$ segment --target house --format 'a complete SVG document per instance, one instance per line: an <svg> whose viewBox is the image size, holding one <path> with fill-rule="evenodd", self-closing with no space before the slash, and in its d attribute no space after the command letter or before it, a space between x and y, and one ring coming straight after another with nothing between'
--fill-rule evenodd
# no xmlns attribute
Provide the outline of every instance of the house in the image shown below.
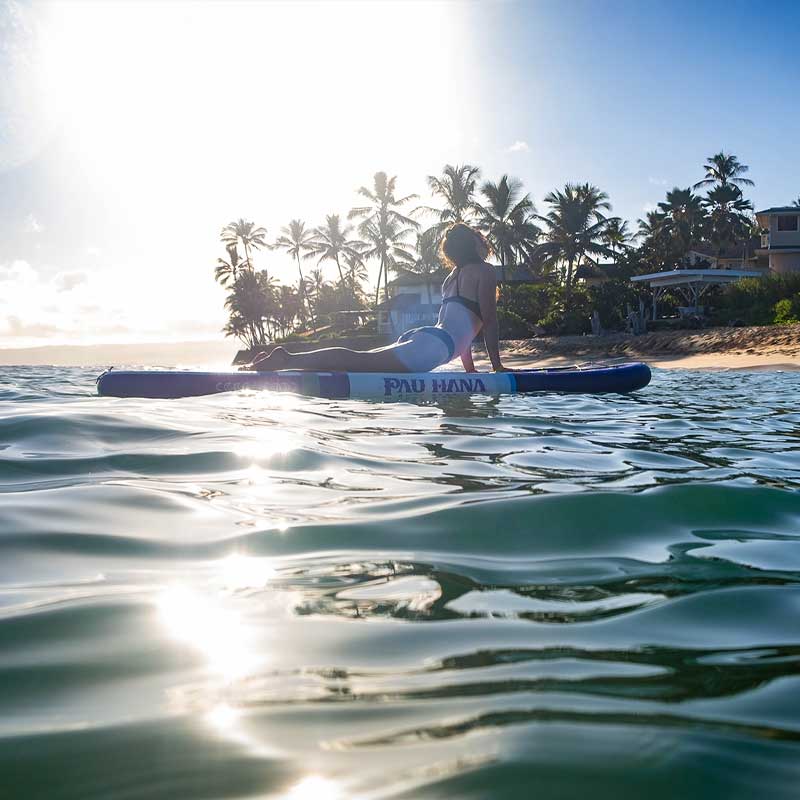
<svg viewBox="0 0 800 800"><path fill-rule="evenodd" d="M389 299L378 305L378 333L395 336L411 328L436 324L442 300L441 287L444 280L449 274L449 270L442 269L427 276L399 269L397 277L388 284ZM498 284L514 285L529 284L541 284L544 280L528 265L495 266Z"/></svg>
<svg viewBox="0 0 800 800"><path fill-rule="evenodd" d="M546 279L539 275L530 264L517 264L505 266L496 265L497 281L499 285L516 285L527 284L532 285L545 283Z"/></svg>
<svg viewBox="0 0 800 800"><path fill-rule="evenodd" d="M581 282L588 287L593 287L614 279L628 276L623 276L621 266L615 263L595 263L590 261L586 261L578 266L574 274L574 279Z"/></svg>
<svg viewBox="0 0 800 800"><path fill-rule="evenodd" d="M389 298L378 305L378 333L395 336L411 328L436 324L442 299L441 290L442 283L449 273L445 270L440 270L427 276L404 270L398 270L398 276L388 284Z"/></svg>
<svg viewBox="0 0 800 800"><path fill-rule="evenodd" d="M767 261L759 256L758 252L760 245L760 237L753 237L747 242L734 247L725 247L719 249L710 244L704 243L693 245L686 257L686 268L698 268L740 270L760 270L766 274L769 268Z"/></svg>
<svg viewBox="0 0 800 800"><path fill-rule="evenodd" d="M762 231L760 245L756 250L757 255L766 260L769 270L778 274L800 271L800 206L779 206L756 212L756 220Z"/></svg>

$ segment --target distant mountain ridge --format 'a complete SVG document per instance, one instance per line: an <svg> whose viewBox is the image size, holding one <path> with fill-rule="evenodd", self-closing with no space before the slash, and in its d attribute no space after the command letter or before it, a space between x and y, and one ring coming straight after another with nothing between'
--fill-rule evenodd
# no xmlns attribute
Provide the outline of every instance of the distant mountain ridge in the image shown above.
<svg viewBox="0 0 800 800"><path fill-rule="evenodd" d="M123 366L127 365L172 367L177 366L230 365L238 349L235 341L211 340L207 341L158 342L114 344L70 345L51 345L22 348L0 348L0 366L24 365L29 366Z"/></svg>

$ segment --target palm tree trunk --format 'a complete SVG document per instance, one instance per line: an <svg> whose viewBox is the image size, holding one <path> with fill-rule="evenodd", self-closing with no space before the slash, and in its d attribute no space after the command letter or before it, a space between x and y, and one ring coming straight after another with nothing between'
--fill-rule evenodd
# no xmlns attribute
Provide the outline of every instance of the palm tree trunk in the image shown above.
<svg viewBox="0 0 800 800"><path fill-rule="evenodd" d="M299 253L297 253L296 258L298 267L298 271L300 279L301 305L302 308L304 299L311 318L313 331L316 335L317 327L313 309L312 309L311 304L306 291L300 260Z"/></svg>
<svg viewBox="0 0 800 800"><path fill-rule="evenodd" d="M335 261L339 275L340 279L340 286L344 292L346 291L346 287L343 273L340 265L339 256L337 252L335 256ZM346 305L348 310L352 310L352 299L348 297Z"/></svg>
<svg viewBox="0 0 800 800"><path fill-rule="evenodd" d="M566 279L565 280L565 292L564 309L565 313L568 311L571 303L572 280L573 270L573 257L568 260Z"/></svg>
<svg viewBox="0 0 800 800"><path fill-rule="evenodd" d="M378 309L380 297L381 280L383 269L383 261L381 260L377 282L375 301L376 323L376 333L379 333L379 313ZM387 315L389 313L387 307Z"/></svg>

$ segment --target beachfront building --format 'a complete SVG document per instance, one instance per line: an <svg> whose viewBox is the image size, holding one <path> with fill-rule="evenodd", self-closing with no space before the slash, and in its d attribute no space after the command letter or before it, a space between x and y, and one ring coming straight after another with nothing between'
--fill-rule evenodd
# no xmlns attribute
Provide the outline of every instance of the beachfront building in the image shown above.
<svg viewBox="0 0 800 800"><path fill-rule="evenodd" d="M378 333L385 335L395 336L411 328L436 324L442 300L441 286L450 271L440 270L428 276L398 269L398 276L388 284L389 298L378 305ZM530 265L520 264L505 266L495 265L498 285L540 285L547 280L540 277Z"/></svg>
<svg viewBox="0 0 800 800"><path fill-rule="evenodd" d="M759 237L751 237L748 241L739 245L718 248L713 245L704 243L694 245L687 254L684 265L688 268L702 268L751 271L756 270L765 275L769 268L765 259L759 257L758 251L760 247L761 241Z"/></svg>
<svg viewBox="0 0 800 800"><path fill-rule="evenodd" d="M378 305L378 333L395 336L411 328L436 324L442 299L441 284L449 272L442 270L427 276L400 269L396 278L388 284L389 298Z"/></svg>
<svg viewBox="0 0 800 800"><path fill-rule="evenodd" d="M678 310L685 315L704 314L704 308L699 302L710 287L732 283L743 278L759 277L764 274L762 269L705 268L693 268L677 269L635 276L630 280L637 284L647 284L652 292L652 320L657 319L658 301L667 290L673 290L683 297L687 305Z"/></svg>
<svg viewBox="0 0 800 800"><path fill-rule="evenodd" d="M760 245L756 251L757 255L766 261L769 271L779 274L791 272L800 272L800 206L779 206L756 212L757 223L761 229Z"/></svg>
<svg viewBox="0 0 800 800"><path fill-rule="evenodd" d="M659 298L668 290L673 290L683 297L687 305L679 310L684 314L701 314L705 311L699 302L710 287L734 282L743 278L761 277L771 273L786 273L800 270L800 207L776 207L757 212L756 217L763 234L740 245L719 249L707 244L697 244L689 251L681 268L631 277L631 282L650 286L652 294L652 318L656 319Z"/></svg>
<svg viewBox="0 0 800 800"><path fill-rule="evenodd" d="M576 281L582 283L588 287L593 287L621 277L621 266L615 263L595 263L590 261L586 261L577 267L574 277Z"/></svg>

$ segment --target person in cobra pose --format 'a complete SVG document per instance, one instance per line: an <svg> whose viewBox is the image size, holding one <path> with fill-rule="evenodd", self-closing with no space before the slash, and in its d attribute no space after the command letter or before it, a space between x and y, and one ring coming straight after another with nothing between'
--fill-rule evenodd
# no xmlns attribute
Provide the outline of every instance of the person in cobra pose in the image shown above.
<svg viewBox="0 0 800 800"><path fill-rule="evenodd" d="M442 287L443 300L436 325L415 328L405 332L393 344L365 351L334 347L293 354L278 346L269 353L258 356L246 369L265 371L292 369L317 371L426 373L459 355L466 372L476 372L470 348L474 339L481 331L494 372L507 371L500 360L496 301L497 291L495 268L485 261L489 254L488 242L480 233L462 222L450 225L443 238L440 250L441 259L452 268Z"/></svg>

